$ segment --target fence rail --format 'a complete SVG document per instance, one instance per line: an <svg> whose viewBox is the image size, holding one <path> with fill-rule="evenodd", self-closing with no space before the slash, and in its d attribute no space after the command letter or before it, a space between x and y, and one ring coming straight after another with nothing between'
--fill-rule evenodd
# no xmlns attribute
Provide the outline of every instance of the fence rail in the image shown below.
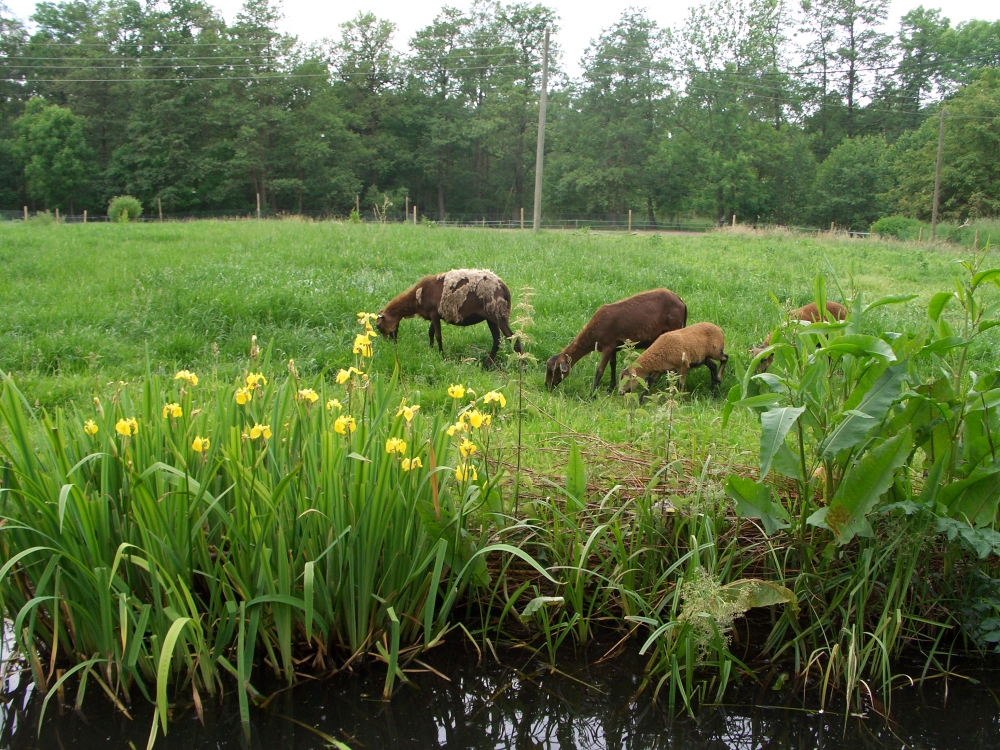
<svg viewBox="0 0 1000 750"><path fill-rule="evenodd" d="M701 218L683 219L672 218L651 222L646 218L641 219L624 215L591 215L544 216L541 222L542 228L576 230L649 232L658 231L706 232L718 227L729 227L728 223ZM142 223L177 222L204 220L285 220L303 218L320 221L352 221L350 216L323 211L285 212L258 211L252 209L243 211L229 210L212 210L146 215L134 220ZM526 214L523 219L519 216L488 214L448 214L444 220L432 220L422 214L419 222L441 226L510 229L531 229L532 217ZM363 223L411 224L413 218L397 211L381 216L372 210L358 217ZM105 215L60 214L59 223L108 223L112 220ZM778 229L804 233L831 234L830 230L810 227L758 224L753 228ZM25 211L0 210L0 221L24 222ZM29 221L47 222L56 220L55 215L45 211L36 211L27 213ZM836 228L832 234L855 237L868 237L870 233ZM740 224L736 227L752 226Z"/></svg>

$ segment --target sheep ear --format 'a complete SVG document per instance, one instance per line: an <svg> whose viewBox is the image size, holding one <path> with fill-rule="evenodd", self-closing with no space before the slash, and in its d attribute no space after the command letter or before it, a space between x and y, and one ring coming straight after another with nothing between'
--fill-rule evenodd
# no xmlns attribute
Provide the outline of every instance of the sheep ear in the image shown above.
<svg viewBox="0 0 1000 750"><path fill-rule="evenodd" d="M564 362L560 362L559 367L562 373L567 374L569 369L569 366L567 362L563 361Z"/></svg>

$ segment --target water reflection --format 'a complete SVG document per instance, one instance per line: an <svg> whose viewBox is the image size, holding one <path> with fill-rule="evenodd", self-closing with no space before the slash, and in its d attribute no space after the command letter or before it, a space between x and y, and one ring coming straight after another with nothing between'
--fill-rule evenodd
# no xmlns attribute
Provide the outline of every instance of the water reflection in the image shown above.
<svg viewBox="0 0 1000 750"><path fill-rule="evenodd" d="M764 748L937 748L941 750L999 747L1000 672L972 661L956 670L980 681L956 678L935 681L921 690L908 688L894 694L892 719L848 717L845 728L844 714L810 711L794 693L765 691L748 684L727 694L727 704L705 709L697 720L673 718L645 692L632 699L640 684L641 660L632 650L597 664L598 653L562 664L569 676L554 674L516 652L503 653L505 664L477 663L477 653L456 647L438 649L426 661L449 680L428 672L413 673L389 705L380 701L382 672L378 667L322 682L304 684L276 695L266 708L253 713L251 747L305 750L327 746L321 732L356 748L548 748L651 750L663 748L756 750ZM97 691L89 691L82 712L50 705L40 737L36 735L41 700L23 675L7 666L4 697L0 700L0 748L68 748L145 747L153 712L145 703L137 704L132 722L115 711ZM244 748L235 694L205 703L205 726L198 721L187 692L176 695L169 736L157 739L157 749Z"/></svg>

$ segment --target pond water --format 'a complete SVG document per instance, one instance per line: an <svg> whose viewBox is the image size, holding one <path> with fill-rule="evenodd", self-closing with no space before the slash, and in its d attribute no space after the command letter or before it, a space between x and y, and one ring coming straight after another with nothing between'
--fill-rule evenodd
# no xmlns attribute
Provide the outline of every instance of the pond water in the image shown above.
<svg viewBox="0 0 1000 750"><path fill-rule="evenodd" d="M1000 747L1000 664L968 660L953 665L951 676L894 692L889 721L875 715L846 717L835 709L821 713L793 692L764 689L748 680L727 694L725 704L703 708L697 718L674 717L645 690L637 696L643 661L632 648L601 661L602 650L566 658L555 674L524 651L503 651L498 660L455 642L428 653L426 663L444 676L429 671L409 674L411 684L400 686L391 704L380 701L384 671L377 666L321 681L309 681L275 695L265 709L253 709L250 747L289 750L327 747L326 734L354 748L609 748L648 749L665 748L802 749L933 748L937 750ZM0 748L146 748L153 710L143 702L135 704L132 721L115 711L96 686L90 688L81 711L50 704L38 735L41 695L30 686L29 673L8 673L5 693L0 698ZM187 694L176 701L167 736L156 739L156 749L247 748L239 722L236 694L205 702L202 725Z"/></svg>

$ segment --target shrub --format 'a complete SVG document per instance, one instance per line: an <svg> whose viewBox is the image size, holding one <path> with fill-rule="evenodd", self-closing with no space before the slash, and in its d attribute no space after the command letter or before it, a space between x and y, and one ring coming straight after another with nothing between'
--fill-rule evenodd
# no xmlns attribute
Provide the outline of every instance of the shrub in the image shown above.
<svg viewBox="0 0 1000 750"><path fill-rule="evenodd" d="M126 223L131 220L136 219L142 214L142 205L139 200L131 196L124 195L113 198L109 206L108 215L111 220Z"/></svg>
<svg viewBox="0 0 1000 750"><path fill-rule="evenodd" d="M918 220L900 216L882 217L873 224L871 230L873 234L893 237L899 240L916 240L920 235L920 230L924 225Z"/></svg>

